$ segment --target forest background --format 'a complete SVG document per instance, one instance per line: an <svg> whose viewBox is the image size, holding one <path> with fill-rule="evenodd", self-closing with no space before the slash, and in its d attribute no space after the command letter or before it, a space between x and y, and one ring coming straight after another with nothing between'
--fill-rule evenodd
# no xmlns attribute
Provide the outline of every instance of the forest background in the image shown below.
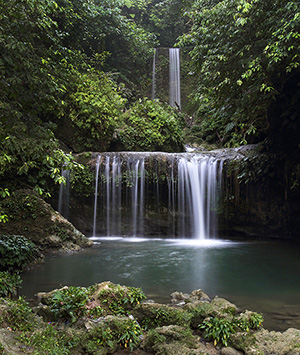
<svg viewBox="0 0 300 355"><path fill-rule="evenodd" d="M223 1L209 0L55 0L0 0L0 181L0 194L3 199L18 188L32 188L43 197L49 196L64 179L61 175L61 168L82 169L72 154L87 151L138 150L147 151L181 151L185 143L194 144L209 143L219 147L234 147L251 143L262 143L263 161L247 167L241 176L246 180L276 178L279 185L284 185L285 197L299 194L300 168L299 150L300 146L300 71L299 67L300 45L300 5L298 1L244 0ZM185 112L181 112L158 100L149 100L151 84L151 63L155 47L182 47L190 55L189 72L193 77L194 86L190 89L189 106ZM6 223L8 216L0 210L0 223Z"/></svg>

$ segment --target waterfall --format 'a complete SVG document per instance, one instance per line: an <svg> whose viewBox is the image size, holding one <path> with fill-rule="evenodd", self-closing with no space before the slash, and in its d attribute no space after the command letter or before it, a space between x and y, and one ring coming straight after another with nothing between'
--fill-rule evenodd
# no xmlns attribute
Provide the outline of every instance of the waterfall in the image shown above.
<svg viewBox="0 0 300 355"><path fill-rule="evenodd" d="M58 207L57 209L59 213L68 219L69 217L69 206L70 186L70 172L69 170L65 170L63 169L61 173L61 174L65 179L65 184L63 183L60 184L59 194Z"/></svg>
<svg viewBox="0 0 300 355"><path fill-rule="evenodd" d="M152 100L156 99L155 98L155 93L156 77L156 51L157 51L155 48L153 56L152 74Z"/></svg>
<svg viewBox="0 0 300 355"><path fill-rule="evenodd" d="M174 107L181 108L181 94L180 71L180 48L158 48L154 50L152 64L152 88L151 97L153 101L156 97L164 101L168 101L170 105ZM164 64L165 60L161 60L161 57L167 57L169 63L165 71ZM169 75L169 82L166 82L167 75Z"/></svg>
<svg viewBox="0 0 300 355"><path fill-rule="evenodd" d="M95 168L96 173L95 178L95 191L94 208L93 225L93 235L96 235L96 223L97 211L97 207L98 189L99 171L101 155L100 154L97 158L96 169Z"/></svg>
<svg viewBox="0 0 300 355"><path fill-rule="evenodd" d="M170 106L176 107L180 108L181 107L180 78L180 49L178 48L169 48L169 102Z"/></svg>
<svg viewBox="0 0 300 355"><path fill-rule="evenodd" d="M223 160L213 156L194 154L142 153L104 153L96 158L96 164L93 235L99 234L109 236L129 235L134 237L165 234L172 237L204 239L217 237L217 208L220 189Z"/></svg>
<svg viewBox="0 0 300 355"><path fill-rule="evenodd" d="M216 221L217 194L218 184L217 175L222 173L222 164L214 158L202 158L194 157L190 160L184 159L185 158L180 159L178 169L179 170L181 179L183 179L180 191L180 198L181 200L179 208L182 215L187 206L189 215L191 216L191 225L193 229L193 236L198 239L214 238L217 236L216 227Z"/></svg>

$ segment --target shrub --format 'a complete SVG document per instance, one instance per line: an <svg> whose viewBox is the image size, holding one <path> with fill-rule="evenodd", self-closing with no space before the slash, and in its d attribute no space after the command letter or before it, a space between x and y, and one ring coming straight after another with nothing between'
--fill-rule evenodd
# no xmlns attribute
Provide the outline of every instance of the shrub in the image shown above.
<svg viewBox="0 0 300 355"><path fill-rule="evenodd" d="M20 296L19 299L15 301L9 300L5 300L4 304L5 306L0 316L0 324L2 324L2 327L8 327L15 331L15 330L26 331L31 331L36 323L35 317L31 309L26 301Z"/></svg>
<svg viewBox="0 0 300 355"><path fill-rule="evenodd" d="M204 337L209 340L213 340L215 345L221 343L225 346L227 346L230 340L230 336L237 331L247 331L254 330L258 329L261 325L263 321L263 317L261 314L254 312L246 312L237 317L225 318L211 317L207 318L199 325L199 329L204 330Z"/></svg>
<svg viewBox="0 0 300 355"><path fill-rule="evenodd" d="M204 335L206 339L215 341L214 342L214 346L221 342L224 346L227 346L231 335L235 333L236 332L234 323L232 321L225 318L210 317L210 318L205 319L199 327L200 329L204 330Z"/></svg>
<svg viewBox="0 0 300 355"><path fill-rule="evenodd" d="M32 333L25 333L21 334L19 338L22 342L28 346L36 348L33 353L35 355L49 354L47 355L66 355L70 353L64 335L58 331L51 325L46 325L46 327L38 330Z"/></svg>
<svg viewBox="0 0 300 355"><path fill-rule="evenodd" d="M262 315L258 313L254 312L246 311L240 315L236 320L236 326L240 329L244 331L256 330L256 329L260 328L264 320Z"/></svg>
<svg viewBox="0 0 300 355"><path fill-rule="evenodd" d="M123 127L117 130L118 138L126 150L133 151L160 151L175 152L182 151L183 145L183 131L182 131L184 119L178 115L174 109L168 106L162 104L158 101L146 100L138 100L123 116Z"/></svg>
<svg viewBox="0 0 300 355"><path fill-rule="evenodd" d="M23 236L13 235L0 235L0 270L6 271L6 270L10 271L17 270L22 270L32 261L40 255L35 244Z"/></svg>
<svg viewBox="0 0 300 355"><path fill-rule="evenodd" d="M106 310L108 314L121 315L126 314L126 312L134 307L138 304L143 300L147 298L142 290L143 289L132 287L123 287L119 285L115 285L111 284L109 288L104 289L99 292L98 298L102 305Z"/></svg>
<svg viewBox="0 0 300 355"><path fill-rule="evenodd" d="M141 328L135 320L128 317L109 317L102 326L94 328L90 331L89 340L87 344L87 349L91 352L101 346L108 348L112 351L116 350L119 345L124 348L128 348L132 351L140 344L142 337L143 333Z"/></svg>
<svg viewBox="0 0 300 355"><path fill-rule="evenodd" d="M54 293L51 300L49 305L52 312L56 318L60 318L68 320L72 323L76 322L77 318L82 315L86 314L87 309L86 308L86 304L88 300L88 292L87 288L70 286L70 287L59 290Z"/></svg>
<svg viewBox="0 0 300 355"><path fill-rule="evenodd" d="M7 297L11 298L16 297L18 293L18 289L21 285L22 281L19 274L10 274L10 273L6 271L4 272L0 272L0 297Z"/></svg>

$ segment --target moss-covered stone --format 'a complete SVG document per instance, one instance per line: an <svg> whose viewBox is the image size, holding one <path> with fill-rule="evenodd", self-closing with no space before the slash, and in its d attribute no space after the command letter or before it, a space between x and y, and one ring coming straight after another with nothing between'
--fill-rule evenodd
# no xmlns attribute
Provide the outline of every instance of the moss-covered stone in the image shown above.
<svg viewBox="0 0 300 355"><path fill-rule="evenodd" d="M254 325L261 321L258 313L246 311L237 316L232 314L235 308L230 302L216 297L212 302L200 301L195 297L194 301L186 304L183 310L176 305L172 307L163 304L147 303L140 304L129 297L135 295L140 298L140 289L133 290L129 287L116 285L109 281L86 288L67 287L47 293L38 294L39 310L48 312L49 318L45 317L44 321L35 315L27 304L22 300L13 301L0 299L0 355L35 354L40 354L105 355L111 353L119 354L131 351L136 355L147 354L170 355L236 355L240 354L251 355L264 355L268 354L285 355L300 355L300 330L290 329L283 333L266 331L265 329L257 330ZM197 315L200 318L214 317L227 320L235 326L235 330L244 329L240 327L239 321L249 325L247 331L230 334L228 341L231 347L220 348L222 341L217 349L209 338L203 341L204 332L192 328ZM57 291L68 290L69 304L66 299L56 299L56 307L64 307L72 305L78 291L82 290L89 299L82 302L78 300L80 312L76 313L77 321L73 323L67 323L60 317L53 323L51 308L51 300ZM123 301L127 298L131 305L120 315L115 315L115 309L106 308L102 315L90 311L99 307L107 300L116 300L123 294ZM185 295L186 299L193 299ZM105 313L112 310L112 314ZM83 304L84 310L80 308Z"/></svg>
<svg viewBox="0 0 300 355"><path fill-rule="evenodd" d="M205 301L199 301L201 302L193 303L189 303L184 306L184 310L185 310L191 314L191 327L196 328L197 328L199 324L201 324L204 319L210 316L214 316L218 314L218 308L210 303Z"/></svg>
<svg viewBox="0 0 300 355"><path fill-rule="evenodd" d="M8 220L5 224L1 226L3 233L16 235L14 234L22 235L34 242L42 252L60 252L77 251L84 247L92 246L92 242L80 232L68 221L57 212L34 192L30 190L18 190L9 197L5 198L1 203L1 208L8 216Z"/></svg>
<svg viewBox="0 0 300 355"><path fill-rule="evenodd" d="M155 352L155 354L173 355L190 354L204 354L205 346L200 343L199 337L193 335L190 329L176 325L171 325L167 326L159 327L149 332L145 340L144 347Z"/></svg>
<svg viewBox="0 0 300 355"><path fill-rule="evenodd" d="M281 332L269 331L265 329L261 329L260 331L251 334L242 333L238 333L233 336L233 346L238 349L242 350L246 355L260 355L269 354L284 355L288 354L299 355L300 353L300 330L290 328L281 334Z"/></svg>
<svg viewBox="0 0 300 355"><path fill-rule="evenodd" d="M189 326L191 318L191 314L187 312L182 309L179 309L165 305L154 303L155 304L144 303L135 307L132 312L133 316L144 326L151 328L154 328L158 326L173 325L185 326Z"/></svg>
<svg viewBox="0 0 300 355"><path fill-rule="evenodd" d="M234 304L223 298L216 296L212 301L211 303L212 305L217 307L218 311L221 313L226 313L234 315L237 313L237 306Z"/></svg>

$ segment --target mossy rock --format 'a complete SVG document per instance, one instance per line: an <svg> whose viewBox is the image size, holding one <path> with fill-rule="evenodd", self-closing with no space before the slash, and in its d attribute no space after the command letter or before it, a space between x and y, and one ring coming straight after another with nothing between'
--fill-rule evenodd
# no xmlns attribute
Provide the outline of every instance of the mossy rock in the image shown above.
<svg viewBox="0 0 300 355"><path fill-rule="evenodd" d="M191 314L191 322L190 324L192 328L197 328L199 324L201 324L204 319L210 316L215 316L219 313L219 309L214 305L206 301L200 301L196 303L189 303L184 306L184 310Z"/></svg>
<svg viewBox="0 0 300 355"><path fill-rule="evenodd" d="M247 355L260 355L269 354L284 355L288 354L299 355L300 353L300 330L291 328L282 333L281 332L269 331L265 329L262 329L254 333L237 333L232 336L232 343L235 348L243 351Z"/></svg>
<svg viewBox="0 0 300 355"><path fill-rule="evenodd" d="M199 337L193 335L191 329L183 327L176 325L170 325L157 328L149 331L146 337L144 344L145 349L153 351L157 354L171 355L192 354L202 354L205 347L200 341Z"/></svg>
<svg viewBox="0 0 300 355"><path fill-rule="evenodd" d="M95 320L90 320L84 325L89 330L83 348L85 348L88 354L95 354L100 355L109 353L113 353L119 349L126 348L132 350L140 345L143 339L142 330L138 323L131 317L123 316L114 316L110 315L105 317L101 317Z"/></svg>
<svg viewBox="0 0 300 355"><path fill-rule="evenodd" d="M189 326L191 318L191 314L181 309L176 308L165 305L155 303L151 304L147 303L142 303L134 308L132 312L133 316L144 326L146 326L150 328L154 328L158 326L173 325L185 326Z"/></svg>
<svg viewBox="0 0 300 355"><path fill-rule="evenodd" d="M24 345L17 340L17 338L16 334L12 332L8 329L0 329L0 354L3 355L13 355L20 354L21 350L24 346Z"/></svg>
<svg viewBox="0 0 300 355"><path fill-rule="evenodd" d="M134 307L146 298L144 292L139 288L124 286L118 284L114 284L110 282L105 282L93 285L90 289L91 294L91 298L93 298L95 304L101 305L105 315L106 314L126 314L131 311Z"/></svg>
<svg viewBox="0 0 300 355"><path fill-rule="evenodd" d="M233 315L235 315L237 312L237 306L234 304L223 298L216 296L211 302L212 305L216 307L220 313L227 313Z"/></svg>
<svg viewBox="0 0 300 355"><path fill-rule="evenodd" d="M3 233L13 235L17 234L22 235L34 242L42 252L62 252L77 251L84 247L91 246L93 243L79 231L67 220L63 217L33 191L29 190L18 190L1 202L0 206L3 212L8 215L8 221L1 227Z"/></svg>

